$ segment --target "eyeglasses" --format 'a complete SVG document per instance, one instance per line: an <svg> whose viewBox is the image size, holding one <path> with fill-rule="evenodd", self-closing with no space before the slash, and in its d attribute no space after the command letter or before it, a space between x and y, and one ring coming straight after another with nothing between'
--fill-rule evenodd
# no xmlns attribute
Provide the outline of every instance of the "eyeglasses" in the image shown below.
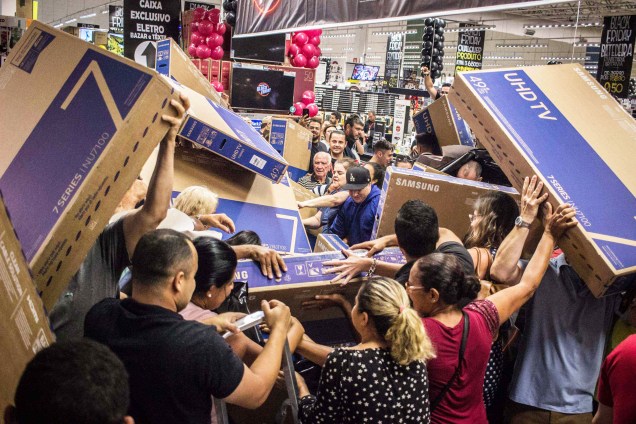
<svg viewBox="0 0 636 424"><path fill-rule="evenodd" d="M414 286L408 281L406 281L404 285L406 290L425 290L426 288L422 286Z"/></svg>

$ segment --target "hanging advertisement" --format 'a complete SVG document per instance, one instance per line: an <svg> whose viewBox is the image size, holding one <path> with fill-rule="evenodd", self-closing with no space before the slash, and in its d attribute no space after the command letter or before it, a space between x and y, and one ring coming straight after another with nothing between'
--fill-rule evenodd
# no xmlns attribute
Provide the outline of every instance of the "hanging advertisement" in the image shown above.
<svg viewBox="0 0 636 424"><path fill-rule="evenodd" d="M404 35L400 33L389 35L387 43L384 79L389 87L398 87L399 73L403 55Z"/></svg>
<svg viewBox="0 0 636 424"><path fill-rule="evenodd" d="M188 1L186 0L184 3L184 11L193 10L197 8L202 8L206 10L214 9L216 7L215 6L209 3L202 2Z"/></svg>
<svg viewBox="0 0 636 424"><path fill-rule="evenodd" d="M554 0L482 0L478 2L462 0L447 0L442 2L437 0L393 1L345 0L244 0L237 3L235 35L257 36L267 33L282 33L317 28L331 28L339 26L343 23L355 23L361 21L366 23L407 20L429 16L442 15L446 12L460 10L464 13L472 13L484 10L492 10L494 5L499 10L523 7L524 3L531 2L535 5L554 3Z"/></svg>
<svg viewBox="0 0 636 424"><path fill-rule="evenodd" d="M636 36L636 15L629 16L609 16L604 18L604 24L602 33L597 75L597 80L609 93L618 98L627 98L629 89L629 83L634 55L633 57L634 43Z"/></svg>
<svg viewBox="0 0 636 424"><path fill-rule="evenodd" d="M407 118L410 114L409 110L411 104L410 100L395 99L394 116L392 134L392 142L396 147L396 152L402 154L408 154L410 151L410 141L408 137L404 138L406 123L407 125Z"/></svg>
<svg viewBox="0 0 636 424"><path fill-rule="evenodd" d="M123 6L117 6L109 5L109 32L116 34L123 34L124 30L124 22L123 18L124 12Z"/></svg>
<svg viewBox="0 0 636 424"><path fill-rule="evenodd" d="M455 67L455 74L461 72L478 70L482 69L483 61L483 53L485 38L485 30L475 31L466 30L458 33L458 37ZM473 26L469 24L459 23L460 28L463 28Z"/></svg>
<svg viewBox="0 0 636 424"><path fill-rule="evenodd" d="M181 11L180 2L172 0L124 0L124 52L125 56L148 67L154 68L156 52L155 42L169 37L179 42L179 19Z"/></svg>

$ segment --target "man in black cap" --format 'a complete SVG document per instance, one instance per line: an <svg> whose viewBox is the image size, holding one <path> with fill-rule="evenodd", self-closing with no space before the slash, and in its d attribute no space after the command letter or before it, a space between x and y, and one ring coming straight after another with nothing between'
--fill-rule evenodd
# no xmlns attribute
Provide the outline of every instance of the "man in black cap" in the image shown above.
<svg viewBox="0 0 636 424"><path fill-rule="evenodd" d="M337 235L351 245L363 242L370 240L376 213L380 197L380 190L375 185L371 185L371 180L369 171L366 168L359 166L348 168L346 175L346 183L341 189L349 191L349 197L341 207L335 219L329 228L329 232Z"/></svg>

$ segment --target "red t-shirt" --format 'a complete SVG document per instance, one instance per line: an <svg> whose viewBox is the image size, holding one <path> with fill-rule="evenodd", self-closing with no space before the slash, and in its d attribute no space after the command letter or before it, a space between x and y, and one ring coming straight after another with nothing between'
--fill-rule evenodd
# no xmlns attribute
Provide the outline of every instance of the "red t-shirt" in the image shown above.
<svg viewBox="0 0 636 424"><path fill-rule="evenodd" d="M607 357L602 365L598 387L598 398L600 403L613 408L613 424L636 423L636 397L635 393L636 369L636 335L631 335L616 347Z"/></svg>
<svg viewBox="0 0 636 424"><path fill-rule="evenodd" d="M474 302L463 308L469 317L469 333L464 354L462 369L460 374L431 415L431 423L447 423L488 424L483 398L483 383L493 338L499 326L498 312L494 304L488 300ZM436 357L427 363L429 379L429 399L431 404L455 373L463 331L464 318L454 327L448 327L433 318L423 318L424 325L435 349Z"/></svg>

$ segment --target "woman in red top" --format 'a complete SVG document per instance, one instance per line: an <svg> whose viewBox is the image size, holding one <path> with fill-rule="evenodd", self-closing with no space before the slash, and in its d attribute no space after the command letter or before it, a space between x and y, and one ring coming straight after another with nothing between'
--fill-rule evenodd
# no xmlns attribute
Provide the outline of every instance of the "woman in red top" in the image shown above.
<svg viewBox="0 0 636 424"><path fill-rule="evenodd" d="M480 288L479 280L473 275L465 275L459 262L454 256L437 253L428 255L418 260L411 270L406 287L414 308L420 315L438 356L427 363L429 378L429 399L431 403L431 423L488 423L482 393L485 372L492 342L500 324L504 322L531 297L538 286L546 270L555 242L565 229L576 225L571 219L576 213L569 205L561 205L553 215L551 205L545 203L545 225L543 235L534 255L528 265L520 282L516 285L493 294L484 300L472 302L476 297ZM463 333L467 334L461 364L459 359ZM467 316L469 325L464 325Z"/></svg>

